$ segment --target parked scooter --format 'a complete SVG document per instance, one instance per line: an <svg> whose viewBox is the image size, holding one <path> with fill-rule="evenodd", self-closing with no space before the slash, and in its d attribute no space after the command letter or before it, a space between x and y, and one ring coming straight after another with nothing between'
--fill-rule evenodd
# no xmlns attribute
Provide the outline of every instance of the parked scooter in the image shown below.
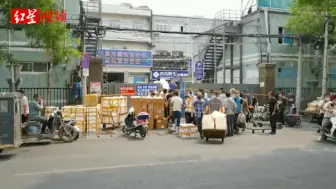
<svg viewBox="0 0 336 189"><path fill-rule="evenodd" d="M146 112L140 112L136 117L135 115L135 111L133 107L131 107L128 112L128 114L126 118L125 119L125 126L122 127L122 132L126 135L130 135L131 133L135 133L135 137L136 136L138 132L142 138L145 138L147 134L148 130L149 118L149 114Z"/></svg>

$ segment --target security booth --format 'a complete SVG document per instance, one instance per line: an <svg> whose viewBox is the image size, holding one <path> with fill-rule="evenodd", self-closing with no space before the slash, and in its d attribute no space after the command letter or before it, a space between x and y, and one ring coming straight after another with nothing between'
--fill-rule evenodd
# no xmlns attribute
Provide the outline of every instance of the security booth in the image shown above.
<svg viewBox="0 0 336 189"><path fill-rule="evenodd" d="M18 147L22 144L21 121L21 97L22 97L21 93L13 92L4 92L0 93L0 151L1 153L3 149L8 148L13 148Z"/></svg>

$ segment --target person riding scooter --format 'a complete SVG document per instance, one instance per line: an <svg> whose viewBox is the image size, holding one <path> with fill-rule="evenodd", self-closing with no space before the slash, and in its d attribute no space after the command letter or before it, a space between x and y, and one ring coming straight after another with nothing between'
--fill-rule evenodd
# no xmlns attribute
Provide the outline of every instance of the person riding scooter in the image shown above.
<svg viewBox="0 0 336 189"><path fill-rule="evenodd" d="M47 127L48 127L50 132L53 132L51 126L53 125L49 122L48 118L41 116L41 112L43 109L43 101L41 97L37 94L34 94L33 98L34 98L29 104L29 109L30 111L29 116L29 120L32 121L36 121L42 123L41 134L44 134Z"/></svg>
<svg viewBox="0 0 336 189"><path fill-rule="evenodd" d="M329 129L327 128L329 127L331 122L330 119L335 116L334 112L335 110L336 98L335 98L336 96L330 96L330 98L329 102L325 103L323 107L324 111L324 116L322 121L321 136L317 139L320 140L325 140L326 138L325 134L327 133Z"/></svg>

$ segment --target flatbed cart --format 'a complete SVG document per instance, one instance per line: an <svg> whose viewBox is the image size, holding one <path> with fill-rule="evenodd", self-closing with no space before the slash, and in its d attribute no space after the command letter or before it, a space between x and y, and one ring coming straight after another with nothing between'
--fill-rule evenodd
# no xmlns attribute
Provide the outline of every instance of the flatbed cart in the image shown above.
<svg viewBox="0 0 336 189"><path fill-rule="evenodd" d="M252 120L252 122L247 124L249 125L246 128L246 129L251 130L254 135L255 131L261 131L263 133L268 130L271 130L270 123L269 121L260 121Z"/></svg>
<svg viewBox="0 0 336 189"><path fill-rule="evenodd" d="M300 113L305 121L312 123L316 121L317 121L318 117L320 112L318 111L313 111L301 110Z"/></svg>
<svg viewBox="0 0 336 189"><path fill-rule="evenodd" d="M219 130L215 128L216 129L206 129L202 130L203 134L203 137L207 140L205 141L209 141L210 138L219 139L221 139L222 143L224 143L224 139L226 135L226 131L224 130Z"/></svg>

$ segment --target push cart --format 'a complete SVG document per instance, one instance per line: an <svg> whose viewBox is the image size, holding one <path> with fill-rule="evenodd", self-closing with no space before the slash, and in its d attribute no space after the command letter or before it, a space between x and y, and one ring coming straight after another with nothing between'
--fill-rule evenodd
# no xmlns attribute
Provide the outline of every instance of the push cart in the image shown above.
<svg viewBox="0 0 336 189"><path fill-rule="evenodd" d="M217 120L210 115L204 115L203 118L202 122L203 126L202 132L203 136L206 140L207 141L209 141L210 138L219 139L221 139L222 143L224 143L224 139L226 135L226 129L222 129L218 128L216 121L220 122L222 120ZM212 127L212 125L210 126L211 128L204 127L206 123L207 124L211 124L207 122L211 120L212 121L214 121L210 123L214 125Z"/></svg>

